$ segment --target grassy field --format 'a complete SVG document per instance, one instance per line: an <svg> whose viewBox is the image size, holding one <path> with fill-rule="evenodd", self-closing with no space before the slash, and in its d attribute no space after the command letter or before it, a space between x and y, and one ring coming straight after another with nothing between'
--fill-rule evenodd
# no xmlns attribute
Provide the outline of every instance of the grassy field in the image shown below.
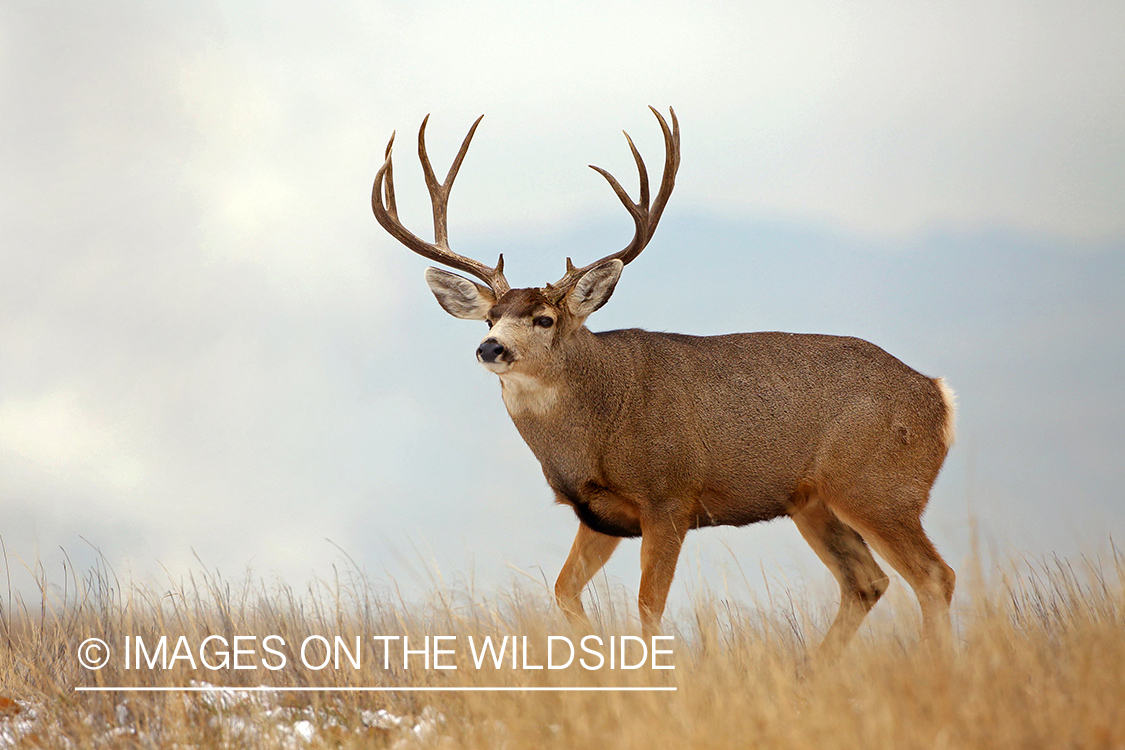
<svg viewBox="0 0 1125 750"><path fill-rule="evenodd" d="M584 634L568 630L543 590L516 586L489 599L460 590L434 592L426 604L406 605L355 572L299 592L249 579L231 582L206 572L166 586L125 584L104 569L44 585L43 601L6 600L0 621L0 747L234 747L649 748L655 747L872 748L1125 748L1125 562L1116 555L1109 561L1047 561L985 576L962 573L960 605L956 608L957 652L950 658L935 657L917 644L918 618L912 598L898 581L838 664L822 666L807 657L831 617L834 601L797 592L773 592L768 603L738 604L705 594L666 627L676 637L658 663L674 663L674 670L608 668L608 645L602 651L603 668L523 669L523 661L476 666L473 648L486 636L528 638L527 665L545 665L548 635L567 636L577 645ZM337 691L338 687L521 688L597 687L676 688L672 691ZM629 602L601 602L596 632L603 637L636 633ZM420 651L426 636L456 636L436 644L445 651L427 669L420 653L403 669L401 635ZM105 640L112 656L101 670L86 669L79 663L80 645L90 636ZM335 649L336 637L353 650L360 637L359 668L342 652L340 667L313 668ZM80 691L96 687L196 688L195 692ZM238 644L241 669L211 669ZM302 688L291 690L230 691L221 686ZM565 644L555 640L554 663L565 662ZM637 642L628 642L628 662L640 660ZM124 667L125 636L130 637L130 668ZM136 637L146 646L136 669ZM385 647L371 636L400 636ZM301 664L300 647L310 636L305 655L311 666ZM163 654L157 651L160 636L168 636Z"/></svg>

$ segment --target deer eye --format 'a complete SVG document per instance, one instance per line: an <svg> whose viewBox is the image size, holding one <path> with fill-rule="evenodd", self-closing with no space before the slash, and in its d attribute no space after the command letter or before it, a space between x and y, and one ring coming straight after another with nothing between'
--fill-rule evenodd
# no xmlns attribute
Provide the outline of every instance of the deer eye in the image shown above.
<svg viewBox="0 0 1125 750"><path fill-rule="evenodd" d="M486 320L486 323L489 329L491 329L492 328L494 324L493 321L489 320Z"/></svg>
<svg viewBox="0 0 1125 750"><path fill-rule="evenodd" d="M544 328L548 328L553 325L554 321L551 317L547 316L539 316L534 319L534 325Z"/></svg>

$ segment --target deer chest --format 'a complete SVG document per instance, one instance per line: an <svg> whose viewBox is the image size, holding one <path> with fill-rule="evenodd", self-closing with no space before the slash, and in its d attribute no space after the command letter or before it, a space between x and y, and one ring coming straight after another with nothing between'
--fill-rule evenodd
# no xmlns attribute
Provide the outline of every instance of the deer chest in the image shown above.
<svg viewBox="0 0 1125 750"><path fill-rule="evenodd" d="M556 493L558 502L569 505L583 524L600 533L617 537L637 537L642 535L638 510L635 503L616 493L610 488L589 479L567 481L557 476L547 475L548 483Z"/></svg>

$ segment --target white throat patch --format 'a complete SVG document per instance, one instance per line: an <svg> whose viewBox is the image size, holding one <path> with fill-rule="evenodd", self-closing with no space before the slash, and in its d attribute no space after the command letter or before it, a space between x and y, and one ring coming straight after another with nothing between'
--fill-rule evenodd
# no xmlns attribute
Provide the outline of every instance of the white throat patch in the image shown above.
<svg viewBox="0 0 1125 750"><path fill-rule="evenodd" d="M503 401L511 417L525 412L536 415L544 415L554 407L558 399L558 387L547 384L537 378L521 373L505 373L500 375Z"/></svg>

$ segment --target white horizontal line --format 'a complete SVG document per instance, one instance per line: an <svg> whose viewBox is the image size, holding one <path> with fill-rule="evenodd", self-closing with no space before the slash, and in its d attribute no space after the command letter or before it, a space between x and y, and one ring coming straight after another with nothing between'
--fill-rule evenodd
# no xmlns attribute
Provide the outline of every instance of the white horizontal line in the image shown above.
<svg viewBox="0 0 1125 750"><path fill-rule="evenodd" d="M88 687L78 686L73 689L79 692L109 692L114 691L137 692L221 692L225 691L250 693L255 692L452 692L634 692L678 691L676 686L660 687L635 687L629 686L615 687L593 686L586 687L578 686L547 687L539 686L520 687L514 686L461 686L439 687L417 686L377 687L272 687L265 686L239 687L211 686L207 687L189 686L107 686Z"/></svg>

